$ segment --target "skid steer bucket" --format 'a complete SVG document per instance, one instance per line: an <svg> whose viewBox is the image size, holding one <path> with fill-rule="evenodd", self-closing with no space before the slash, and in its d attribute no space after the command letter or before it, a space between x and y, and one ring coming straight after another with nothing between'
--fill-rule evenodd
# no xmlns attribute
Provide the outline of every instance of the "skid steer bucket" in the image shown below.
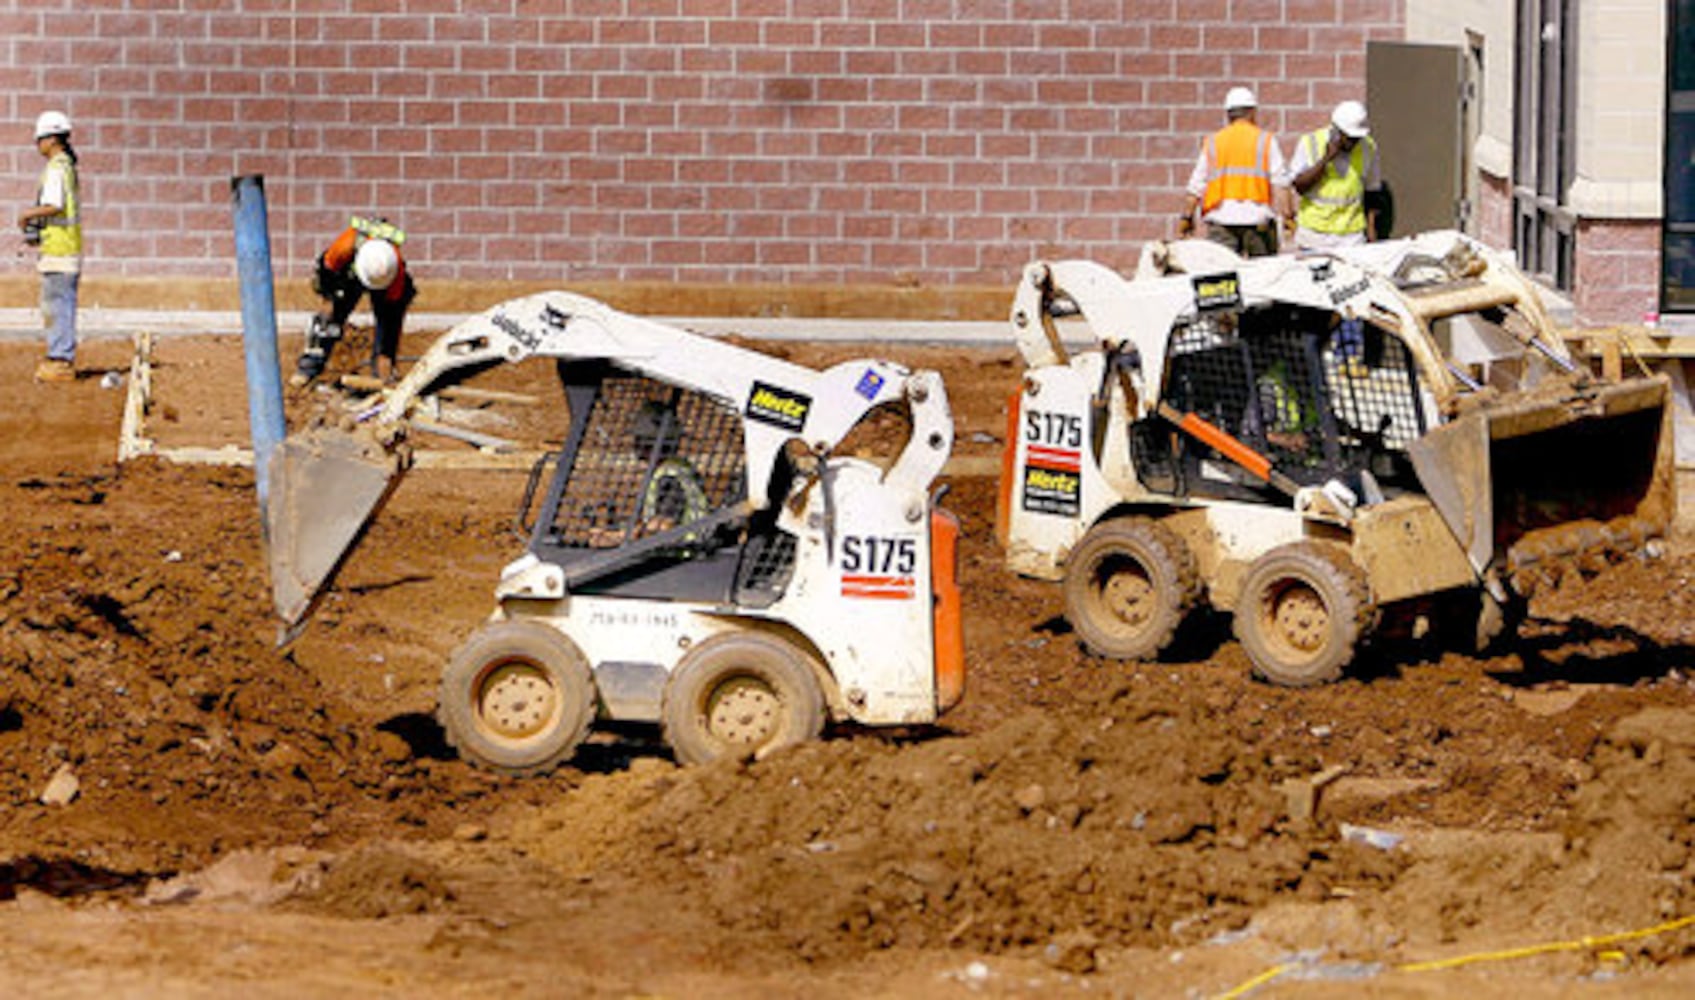
<svg viewBox="0 0 1695 1000"><path fill-rule="evenodd" d="M1487 578L1491 572L1526 598L1551 560L1587 561L1635 551L1649 539L1666 535L1676 510L1670 393L1664 376L1605 383L1559 379L1536 390L1477 407L1409 444L1409 454L1425 490L1466 551L1472 566Z"/></svg>
<svg viewBox="0 0 1695 1000"><path fill-rule="evenodd" d="M387 499L405 466L403 457L362 436L327 430L289 438L280 444L270 460L270 498L265 515L274 608L286 627L292 628L304 620L355 544L365 526Z"/></svg>

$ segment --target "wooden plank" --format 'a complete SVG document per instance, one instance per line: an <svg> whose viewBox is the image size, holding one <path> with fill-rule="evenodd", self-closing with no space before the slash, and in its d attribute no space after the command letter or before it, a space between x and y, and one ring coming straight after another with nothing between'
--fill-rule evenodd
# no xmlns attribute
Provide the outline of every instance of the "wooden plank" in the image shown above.
<svg viewBox="0 0 1695 1000"><path fill-rule="evenodd" d="M516 446L513 441L459 427L451 426L415 417L409 421L411 427L417 430L469 443L481 449L497 452L511 451Z"/></svg>
<svg viewBox="0 0 1695 1000"><path fill-rule="evenodd" d="M145 416L151 405L151 365L153 342L152 333L143 331L134 336L135 344L121 425L117 459L119 463L154 452L154 443L145 436Z"/></svg>
<svg viewBox="0 0 1695 1000"><path fill-rule="evenodd" d="M513 403L518 405L539 406L542 401L536 396L524 394L466 386L452 386L431 394L450 401L458 400ZM338 379L342 386L361 391L381 391L393 387L374 377L354 374L345 374Z"/></svg>
<svg viewBox="0 0 1695 1000"><path fill-rule="evenodd" d="M155 448L151 453L162 459L178 464L213 465L239 467L252 467L254 463L252 450L233 445L226 445L218 448L185 446L179 447Z"/></svg>
<svg viewBox="0 0 1695 1000"><path fill-rule="evenodd" d="M1695 334L1678 334L1641 326L1564 330L1562 334L1574 352L1605 361L1608 353L1614 351L1626 356L1633 356L1646 360L1695 359Z"/></svg>
<svg viewBox="0 0 1695 1000"><path fill-rule="evenodd" d="M528 471L546 453L537 451L514 451L496 454L484 452L451 452L419 450L413 452L413 466L418 469L450 470L513 470Z"/></svg>

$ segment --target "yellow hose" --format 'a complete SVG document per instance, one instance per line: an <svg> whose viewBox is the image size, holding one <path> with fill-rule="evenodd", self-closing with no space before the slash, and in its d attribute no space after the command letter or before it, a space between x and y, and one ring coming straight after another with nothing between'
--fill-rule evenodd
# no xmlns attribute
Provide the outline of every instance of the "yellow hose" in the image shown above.
<svg viewBox="0 0 1695 1000"><path fill-rule="evenodd" d="M1419 972L1457 967L1477 962L1514 959L1561 951L1590 950L1618 942L1669 932L1695 923L1695 916L1687 916L1649 928L1595 937L1585 937L1572 941L1554 942L1501 951L1480 953L1439 960L1404 964L1395 967L1398 971Z"/></svg>
<svg viewBox="0 0 1695 1000"><path fill-rule="evenodd" d="M1593 950L1612 944L1674 931L1695 924L1695 915L1681 917L1649 928L1593 937L1587 936L1576 940L1546 943L1519 948L1477 953L1437 960L1402 964L1391 967L1396 971L1415 973L1453 968L1481 962L1509 960L1562 951ZM1299 963L1285 963L1273 967L1220 995L1218 1000L1235 1000L1299 967Z"/></svg>
<svg viewBox="0 0 1695 1000"><path fill-rule="evenodd" d="M1219 1000L1235 1000L1246 995L1260 986L1270 982L1296 967L1296 963L1285 963L1271 968L1262 972L1251 979L1220 995Z"/></svg>

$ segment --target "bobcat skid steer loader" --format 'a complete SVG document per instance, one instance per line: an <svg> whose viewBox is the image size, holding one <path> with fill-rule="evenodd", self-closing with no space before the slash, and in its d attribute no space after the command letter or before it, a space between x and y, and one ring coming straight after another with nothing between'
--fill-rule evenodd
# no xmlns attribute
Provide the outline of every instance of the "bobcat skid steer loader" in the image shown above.
<svg viewBox="0 0 1695 1000"><path fill-rule="evenodd" d="M1664 376L1604 382L1573 364L1530 283L1504 257L1455 232L1436 232L1336 253L1244 259L1204 241L1149 245L1133 281L1088 261L1035 262L1026 268L1012 308L1013 334L1027 367L1010 401L997 527L1011 571L1063 583L1065 615L1088 650L1107 658L1153 659L1201 600L1227 613L1258 675L1280 684L1309 685L1336 679L1380 621L1462 624L1465 644L1484 644L1514 624L1534 590L1568 569L1654 548L1675 515L1670 399ZM1086 338L1097 346L1072 355L1065 346Z"/></svg>
<svg viewBox="0 0 1695 1000"><path fill-rule="evenodd" d="M656 722L683 763L759 753L817 736L830 718L874 726L929 724L963 695L964 668L956 558L958 522L934 502L930 491L952 448L952 422L940 376L876 360L842 362L823 372L618 311L580 295L552 292L509 301L459 324L436 341L363 427L290 436L273 457L269 531L274 602L285 624L301 623L407 465L409 419L420 399L478 371L535 358L554 361L563 387L563 446L533 469L519 515L527 550L505 568L495 589L496 612L446 663L439 694L439 719L463 758L513 776L545 772L571 757L596 720ZM837 451L863 423L878 427L882 461Z"/></svg>

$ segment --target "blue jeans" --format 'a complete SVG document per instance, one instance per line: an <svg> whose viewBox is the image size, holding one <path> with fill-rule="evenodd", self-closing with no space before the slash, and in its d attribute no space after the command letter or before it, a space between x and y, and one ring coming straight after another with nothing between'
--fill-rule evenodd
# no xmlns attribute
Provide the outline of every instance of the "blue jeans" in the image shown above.
<svg viewBox="0 0 1695 1000"><path fill-rule="evenodd" d="M1336 334L1336 351L1345 362L1363 358L1365 346L1364 337L1364 321L1359 319L1352 318L1342 320Z"/></svg>
<svg viewBox="0 0 1695 1000"><path fill-rule="evenodd" d="M77 297L80 274L76 272L42 272L41 304L47 348L47 358L55 360L74 361L77 343L76 323Z"/></svg>

